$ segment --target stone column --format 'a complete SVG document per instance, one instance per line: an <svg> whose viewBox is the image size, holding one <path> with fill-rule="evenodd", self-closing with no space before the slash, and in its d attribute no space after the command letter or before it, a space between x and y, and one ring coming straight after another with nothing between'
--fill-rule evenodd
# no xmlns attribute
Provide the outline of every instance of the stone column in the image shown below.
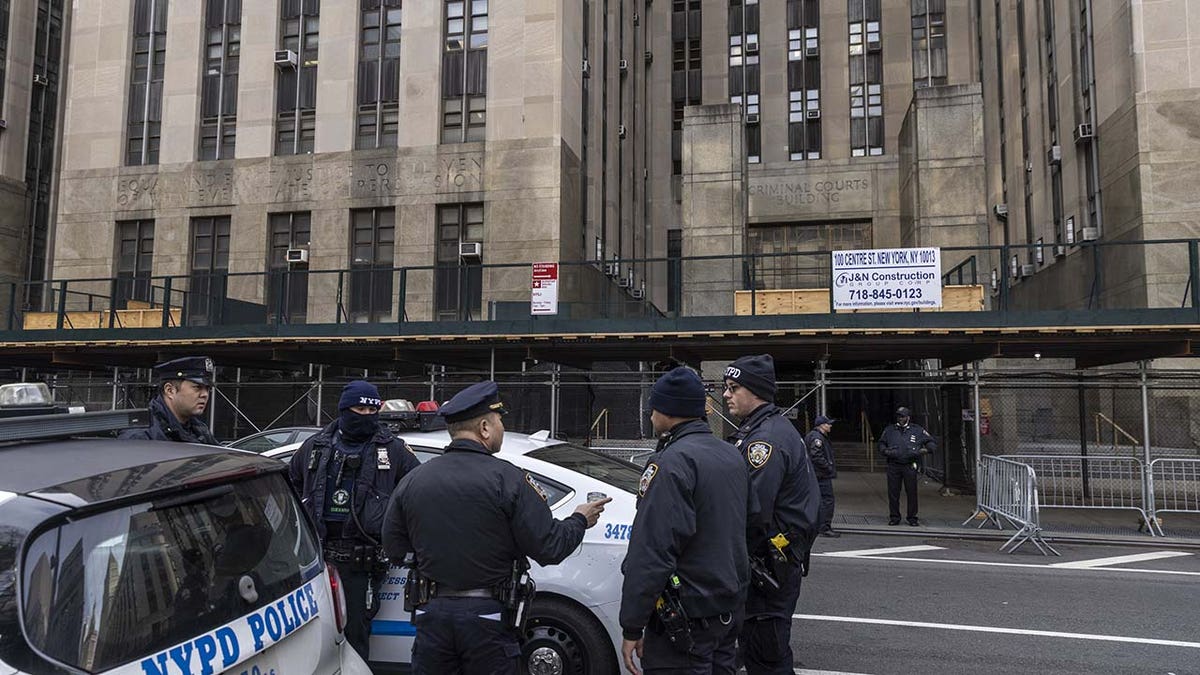
<svg viewBox="0 0 1200 675"><path fill-rule="evenodd" d="M744 129L740 107L732 103L689 107L685 111L682 154L683 173L682 224L682 250L684 258L698 256L737 256L742 254L746 215ZM739 259L687 261L682 262L682 316L732 315L734 306L734 291L742 289L742 265Z"/></svg>

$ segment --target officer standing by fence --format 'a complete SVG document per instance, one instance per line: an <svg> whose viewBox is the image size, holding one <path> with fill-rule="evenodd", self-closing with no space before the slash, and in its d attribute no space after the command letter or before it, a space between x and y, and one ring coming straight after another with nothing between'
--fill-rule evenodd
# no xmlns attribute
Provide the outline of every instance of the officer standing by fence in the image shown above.
<svg viewBox="0 0 1200 675"><path fill-rule="evenodd" d="M387 565L381 549L381 533L387 501L398 482L420 463L405 443L378 421L382 403L377 387L359 379L346 384L339 398L339 417L317 434L305 441L290 462L290 479L300 493L305 507L316 522L326 560L335 566L343 583L347 612L346 638L364 660L369 659L369 641L371 620L378 611L380 587L386 575Z"/></svg>
<svg viewBox="0 0 1200 675"><path fill-rule="evenodd" d="M560 563L581 544L585 530L595 525L611 497L580 505L570 517L553 520L545 492L528 473L494 456L503 442L505 410L494 382L486 381L461 390L440 409L453 439L442 456L429 461L402 480L389 501L384 526L384 548L389 558L398 563L411 553L415 559L406 584L406 606L412 613L417 632L412 661L414 675L457 673L468 675L501 675L517 673L524 613L533 599L532 584L527 582L530 557L544 566Z"/></svg>
<svg viewBox="0 0 1200 675"><path fill-rule="evenodd" d="M832 480L837 476L833 447L829 437L835 420L821 414L814 422L814 426L805 439L806 444L818 483L820 494L819 534L828 537L838 537L841 535L834 531L831 526L835 505Z"/></svg>
<svg viewBox="0 0 1200 675"><path fill-rule="evenodd" d="M910 422L911 414L909 408L901 406L895 411L896 422L885 428L878 442L879 451L885 456L887 462L886 469L889 511L889 525L895 526L900 524L899 496L902 483L906 493L907 501L906 517L909 526L919 526L917 484L918 462L921 456L933 452L937 447L935 439L921 426Z"/></svg>
<svg viewBox="0 0 1200 675"><path fill-rule="evenodd" d="M649 399L652 428L661 439L640 480L638 507L622 572L624 579L619 617L623 633L622 656L629 673L734 673L736 666L736 643L749 577L745 536L750 495L748 467L735 448L715 437L705 420L706 391L697 373L682 366L667 372L653 385ZM642 670L633 662L636 651Z"/></svg>
<svg viewBox="0 0 1200 675"><path fill-rule="evenodd" d="M819 488L801 435L773 402L776 394L776 377L773 358L766 354L738 358L726 368L724 397L730 412L742 422L732 438L745 457L759 509L758 517L750 522L748 532L752 570L745 622L739 638L739 650L748 675L794 672L794 658L790 645L792 618L800 593L802 569L817 528L820 505Z"/></svg>
<svg viewBox="0 0 1200 675"><path fill-rule="evenodd" d="M211 358L200 356L182 358L158 364L152 369L159 389L149 405L150 427L126 430L119 435L121 439L173 441L218 445L217 441L202 418L210 398L215 367Z"/></svg>

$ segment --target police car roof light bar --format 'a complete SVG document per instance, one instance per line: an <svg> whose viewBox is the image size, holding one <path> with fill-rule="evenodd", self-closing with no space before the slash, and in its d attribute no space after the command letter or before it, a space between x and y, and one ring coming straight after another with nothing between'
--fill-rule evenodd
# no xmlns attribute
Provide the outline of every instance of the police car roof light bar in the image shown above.
<svg viewBox="0 0 1200 675"><path fill-rule="evenodd" d="M66 414L34 415L0 419L0 442L42 440L69 437L79 435L118 431L129 428L149 426L150 420L149 411L145 409L137 410L121 410Z"/></svg>

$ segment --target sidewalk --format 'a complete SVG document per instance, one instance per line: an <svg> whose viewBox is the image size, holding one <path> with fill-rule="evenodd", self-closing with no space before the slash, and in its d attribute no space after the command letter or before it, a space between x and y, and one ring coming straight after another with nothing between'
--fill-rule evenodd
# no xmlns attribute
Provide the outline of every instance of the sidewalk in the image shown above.
<svg viewBox="0 0 1200 675"><path fill-rule="evenodd" d="M919 481L919 515L922 525L915 528L903 523L898 526L888 526L887 487L884 473L840 472L833 482L836 502L833 529L848 532L884 532L889 534L929 536L933 534L954 535L974 535L990 533L1002 540L1012 535L1013 529L997 530L991 525L976 530L977 523L961 525L975 510L975 495L943 495L939 492L941 485L922 476ZM1102 540L1108 542L1179 544L1189 546L1200 546L1200 514L1165 513L1160 515L1166 538L1154 538L1138 530L1138 513L1131 510L1108 510L1043 508L1040 513L1046 539L1071 540ZM900 503L903 518L905 498L902 493Z"/></svg>

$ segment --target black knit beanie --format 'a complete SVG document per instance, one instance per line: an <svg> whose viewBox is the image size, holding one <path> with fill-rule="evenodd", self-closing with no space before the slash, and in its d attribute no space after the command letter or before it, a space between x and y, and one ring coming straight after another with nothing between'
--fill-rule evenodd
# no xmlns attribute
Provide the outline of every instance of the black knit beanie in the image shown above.
<svg viewBox="0 0 1200 675"><path fill-rule="evenodd" d="M740 357L726 368L724 377L748 389L762 400L769 402L774 402L777 389L774 364L772 356L768 354Z"/></svg>

